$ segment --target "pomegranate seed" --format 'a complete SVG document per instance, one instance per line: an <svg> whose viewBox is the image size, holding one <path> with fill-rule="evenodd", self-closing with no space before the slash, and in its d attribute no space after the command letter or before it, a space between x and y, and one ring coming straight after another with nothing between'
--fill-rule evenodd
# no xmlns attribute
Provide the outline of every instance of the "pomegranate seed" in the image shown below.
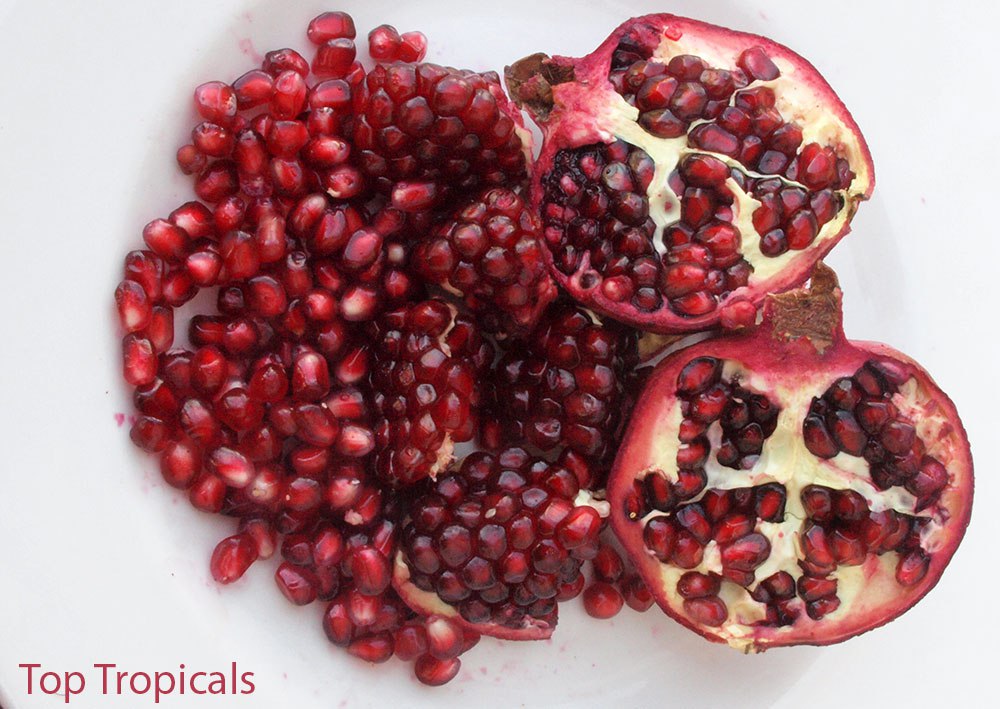
<svg viewBox="0 0 1000 709"><path fill-rule="evenodd" d="M134 387L149 384L156 378L158 364L155 351L149 339L133 334L128 334L123 340L123 372L125 380L128 384Z"/></svg>
<svg viewBox="0 0 1000 709"><path fill-rule="evenodd" d="M283 562L276 571L275 579L282 594L294 605L307 605L316 599L316 578L308 569Z"/></svg>
<svg viewBox="0 0 1000 709"><path fill-rule="evenodd" d="M152 308L148 297L141 284L133 280L124 280L117 287L115 293L115 299L121 325L127 334L139 331L147 327L152 317Z"/></svg>
<svg viewBox="0 0 1000 709"><path fill-rule="evenodd" d="M228 485L238 488L247 486L254 476L254 468L252 463L240 452L231 448L221 447L212 451L207 457L207 465L210 470Z"/></svg>
<svg viewBox="0 0 1000 709"><path fill-rule="evenodd" d="M352 17L344 12L325 12L312 19L307 27L307 34L309 41L319 46L332 39L343 38L354 39L356 35L355 25Z"/></svg>
<svg viewBox="0 0 1000 709"><path fill-rule="evenodd" d="M625 581L624 598L625 602L629 607L638 612L644 612L651 608L654 602L653 596L646 585L639 576L632 576Z"/></svg>
<svg viewBox="0 0 1000 709"><path fill-rule="evenodd" d="M725 603L715 595L709 597L689 599L684 601L683 606L686 613L697 623L713 627L721 626L728 617L728 609Z"/></svg>
<svg viewBox="0 0 1000 709"><path fill-rule="evenodd" d="M367 595L377 595L383 592L388 586L391 579L388 560L375 549L368 548L358 550L351 554L350 559L351 575L359 591Z"/></svg>
<svg viewBox="0 0 1000 709"><path fill-rule="evenodd" d="M160 464L161 473L164 479L169 485L181 489L186 489L193 483L201 467L199 452L192 442L183 440L179 441L169 441L166 445L162 454Z"/></svg>
<svg viewBox="0 0 1000 709"><path fill-rule="evenodd" d="M374 61L385 62L396 60L399 52L402 39L396 29L390 25L379 25L368 34L369 54Z"/></svg>
<svg viewBox="0 0 1000 709"><path fill-rule="evenodd" d="M624 599L620 592L615 587L608 583L598 581L590 585L583 593L583 601L585 610L590 616L600 619L607 619L617 615L624 603Z"/></svg>
<svg viewBox="0 0 1000 709"><path fill-rule="evenodd" d="M196 149L205 155L218 158L227 156L232 152L235 141L231 132L222 126L208 122L204 122L197 125L192 131L192 142Z"/></svg>
<svg viewBox="0 0 1000 709"><path fill-rule="evenodd" d="M218 160L209 165L199 175L195 184L195 191L198 197L206 202L216 203L235 193L239 190L239 178L234 164L229 160Z"/></svg>
<svg viewBox="0 0 1000 709"><path fill-rule="evenodd" d="M195 90L194 97L195 108L204 120L226 127L231 126L236 116L238 106L234 90L229 86L221 82L214 81L199 85Z"/></svg>
<svg viewBox="0 0 1000 709"><path fill-rule="evenodd" d="M348 645L347 650L350 654L368 662L381 663L389 660L393 654L393 640L390 633L378 633L354 640Z"/></svg>
<svg viewBox="0 0 1000 709"><path fill-rule="evenodd" d="M172 212L169 216L169 221L182 230L192 239L199 239L214 236L214 228L212 212L200 202L188 202Z"/></svg>
<svg viewBox="0 0 1000 709"><path fill-rule="evenodd" d="M188 234L181 228L164 219L158 219L150 222L143 228L143 239L152 251L164 259L175 262L183 259L190 240Z"/></svg>
<svg viewBox="0 0 1000 709"><path fill-rule="evenodd" d="M405 212L414 212L427 209L434 205L438 197L438 185L432 182L400 182L393 186L392 195L392 206Z"/></svg>
<svg viewBox="0 0 1000 709"><path fill-rule="evenodd" d="M166 424L158 419L146 416L140 416L130 430L130 438L137 446L148 452L159 452L164 449L168 441L169 430Z"/></svg>
<svg viewBox="0 0 1000 709"><path fill-rule="evenodd" d="M285 158L293 158L305 145L310 138L307 128L302 122L294 120L275 120L269 128L266 137L267 146L273 156Z"/></svg>
<svg viewBox="0 0 1000 709"><path fill-rule="evenodd" d="M179 167L184 174L189 175L200 173L207 166L207 157L193 145L187 144L180 147L176 154L176 159Z"/></svg>
<svg viewBox="0 0 1000 709"><path fill-rule="evenodd" d="M268 103L273 92L273 76L261 70L251 70L239 77L232 85L236 98L238 109L243 110L253 108Z"/></svg>
<svg viewBox="0 0 1000 709"><path fill-rule="evenodd" d="M351 68L355 60L356 50L353 40L349 38L335 38L322 43L319 47L312 63L312 72L319 77L344 77Z"/></svg>
<svg viewBox="0 0 1000 709"><path fill-rule="evenodd" d="M220 478L210 475L204 475L196 481L189 491L189 499L193 507L204 512L215 513L221 511L224 501L226 489L226 485Z"/></svg>
<svg viewBox="0 0 1000 709"><path fill-rule="evenodd" d="M426 634L423 625L417 622L410 622L397 630L394 639L394 648L396 656L400 659L406 661L413 660L425 654L427 650Z"/></svg>
<svg viewBox="0 0 1000 709"><path fill-rule="evenodd" d="M257 547L252 537L246 533L241 533L222 540L216 547L211 557L210 568L213 577L218 583L229 584L241 578L247 570L258 557Z"/></svg>
<svg viewBox="0 0 1000 709"><path fill-rule="evenodd" d="M309 65L303 56L294 50L287 48L271 51L265 55L262 65L262 69L270 75L276 77L287 70L298 74L303 78L307 76L309 72Z"/></svg>
<svg viewBox="0 0 1000 709"><path fill-rule="evenodd" d="M248 537L252 542L256 557L260 559L267 559L273 557L277 542L277 534L269 522L263 519L253 518L246 518L241 520L239 528L240 532Z"/></svg>
<svg viewBox="0 0 1000 709"><path fill-rule="evenodd" d="M461 667L461 661L458 657L445 660L441 660L429 655L425 655L418 658L414 667L415 675L420 682L429 686L440 686L452 680L458 673Z"/></svg>
<svg viewBox="0 0 1000 709"><path fill-rule="evenodd" d="M721 579L716 576L710 576L696 572L687 572L678 580L677 589L678 593L683 597L689 599L717 595L721 586Z"/></svg>
<svg viewBox="0 0 1000 709"><path fill-rule="evenodd" d="M567 550L575 549L595 541L601 526L601 519L599 513L593 508L586 506L576 507L562 522L557 529L557 536L560 543Z"/></svg>
<svg viewBox="0 0 1000 709"><path fill-rule="evenodd" d="M293 119L301 113L305 106L307 91L307 87L303 76L309 72L307 68L305 73L294 70L284 70L275 76L273 91L269 104L271 115L278 120L286 120Z"/></svg>
<svg viewBox="0 0 1000 709"><path fill-rule="evenodd" d="M422 32L416 31L402 33L400 38L401 42L397 51L397 57L399 61L406 62L419 62L423 60L426 55L427 47L427 38Z"/></svg>
<svg viewBox="0 0 1000 709"><path fill-rule="evenodd" d="M440 616L430 618L425 625L429 654L439 660L446 660L456 658L462 653L464 642L463 633L456 623Z"/></svg>

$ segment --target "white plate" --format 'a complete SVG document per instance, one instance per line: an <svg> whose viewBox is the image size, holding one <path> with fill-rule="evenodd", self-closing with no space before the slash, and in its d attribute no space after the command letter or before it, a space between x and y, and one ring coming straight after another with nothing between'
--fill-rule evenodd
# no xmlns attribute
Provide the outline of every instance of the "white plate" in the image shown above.
<svg viewBox="0 0 1000 709"><path fill-rule="evenodd" d="M402 662L372 668L329 646L319 627L320 608L293 609L280 598L265 564L225 590L210 582L206 559L231 522L198 514L159 480L156 462L136 451L114 417L130 408L122 385L111 298L124 252L139 245L141 226L185 199L188 187L173 165L173 153L191 126L190 89L203 80L235 77L252 65L255 52L302 41L306 22L325 7L316 2L86 2L0 0L0 43L5 71L0 87L0 255L3 346L0 352L0 467L0 696L7 709L56 705L55 699L28 694L22 663L41 663L46 670L86 672L88 687L72 706L151 706L152 698L103 697L94 664L112 662L129 671L228 670L231 662L254 674L256 692L244 697L165 697L164 706L319 707L404 706L832 706L839 703L924 705L974 702L990 676L998 627L990 593L997 587L997 488L992 467L1000 421L996 372L986 367L999 361L994 297L1000 240L995 220L998 110L990 34L1000 18L994 5L979 4L840 2L835 10L811 3L673 2L346 2L363 32L382 21L429 34L432 60L490 69L532 52L584 54L627 16L669 10L769 35L806 55L820 68L854 112L875 154L879 188L832 259L847 293L846 324L853 337L884 339L922 361L953 396L967 424L980 469L976 516L967 538L937 590L893 625L837 647L781 650L749 658L707 643L657 613L624 612L612 622L593 621L570 605L552 642L519 645L485 640L467 656L461 678L440 690L420 687Z"/></svg>

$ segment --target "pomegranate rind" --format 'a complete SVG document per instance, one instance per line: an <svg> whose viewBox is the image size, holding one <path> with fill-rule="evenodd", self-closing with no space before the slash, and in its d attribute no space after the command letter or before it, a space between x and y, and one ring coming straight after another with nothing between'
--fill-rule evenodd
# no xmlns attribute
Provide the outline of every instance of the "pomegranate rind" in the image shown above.
<svg viewBox="0 0 1000 709"><path fill-rule="evenodd" d="M442 601L436 594L417 588L410 580L410 570L401 551L396 555L393 567L393 586L399 596L413 612L426 616L438 616L448 618L464 629L505 640L523 641L540 640L550 638L555 629L555 624L526 617L522 627L513 628L492 624L478 624L470 623L461 616L456 608Z"/></svg>
<svg viewBox="0 0 1000 709"><path fill-rule="evenodd" d="M589 270L589 256L584 255L580 267L569 276L555 266L555 257L543 239L544 252L554 279L585 306L646 331L670 334L707 330L721 325L726 306L742 300L759 306L768 293L781 292L796 287L807 279L814 264L828 254L851 230L851 221L861 201L869 200L875 185L874 167L870 150L852 114L811 62L786 47L767 38L669 14L657 14L634 18L621 25L592 53L583 58L556 56L545 58L543 74L551 78L551 104L540 109L528 99L522 105L542 131L543 141L532 171L531 197L534 208L541 210L544 200L543 182L560 151L595 143L609 143L618 138L637 145L629 136L644 133L608 79L612 55L625 34L658 37L661 43L652 58L666 61L669 46L677 49L671 54L690 53L710 59L722 57L723 65L733 67L742 50L761 46L781 69L783 90L794 94L793 106L816 116L812 120L817 140L833 147L848 160L855 174L840 214L822 228L813 243L803 250L786 252L782 267L767 276L752 275L748 286L737 288L719 300L716 308L705 315L681 316L666 306L645 312L628 303L615 302L604 296L599 285L585 288L583 276ZM508 88L517 100L517 65L507 71ZM794 112L782 112L787 121L801 118ZM538 60L537 55L524 60L532 68Z"/></svg>
<svg viewBox="0 0 1000 709"><path fill-rule="evenodd" d="M706 340L667 356L655 369L637 403L609 478L610 523L659 605L671 618L713 642L727 643L746 652L758 652L777 646L834 644L889 623L922 599L936 584L962 540L970 518L973 495L973 465L967 435L953 403L918 363L887 345L869 342L849 342L838 329L829 345L817 349L809 338L786 339L777 336L767 324L755 331ZM861 568L866 580L840 610L816 622L804 616L790 626L776 627L730 623L714 628L695 623L683 610L683 599L664 580L664 566L644 548L642 519L629 518L625 504L637 475L653 468L664 468L664 445L677 440L677 428L670 415L680 407L675 390L680 368L701 355L739 363L757 375L768 376L794 387L798 384L791 372L801 373L803 382L828 381L852 375L870 358L894 361L924 397L921 409L945 422L932 444L944 451L950 480L935 507L942 510L940 531L933 538L928 571L921 582L905 588L894 581L895 552L869 557Z"/></svg>

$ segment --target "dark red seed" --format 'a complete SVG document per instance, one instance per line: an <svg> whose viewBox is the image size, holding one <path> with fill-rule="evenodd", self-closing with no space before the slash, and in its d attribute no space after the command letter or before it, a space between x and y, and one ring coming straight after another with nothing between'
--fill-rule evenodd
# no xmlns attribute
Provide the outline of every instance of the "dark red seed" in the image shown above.
<svg viewBox="0 0 1000 709"><path fill-rule="evenodd" d="M728 609L725 603L715 595L702 598L686 599L683 604L685 613L697 623L711 627L717 627L722 625L728 617Z"/></svg>

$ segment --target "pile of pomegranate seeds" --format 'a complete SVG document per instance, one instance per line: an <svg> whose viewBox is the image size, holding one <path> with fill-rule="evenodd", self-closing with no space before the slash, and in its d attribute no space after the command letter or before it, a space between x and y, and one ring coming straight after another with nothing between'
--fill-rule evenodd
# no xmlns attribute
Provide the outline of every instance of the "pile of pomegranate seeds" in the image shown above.
<svg viewBox="0 0 1000 709"><path fill-rule="evenodd" d="M187 494L193 507L234 519L234 533L218 543L208 565L218 584L236 583L256 561L276 558L275 585L291 604L325 606L316 614L330 642L366 662L412 661L416 679L432 687L449 682L481 635L525 641L550 637L561 604L579 596L587 613L598 620L659 605L707 636L728 622L736 586L757 604L759 636L810 621L841 623L837 569L896 554L893 575L900 588L921 590L948 559L925 545L925 529L946 524L961 466L920 427L911 382L877 357L827 381L804 415L797 442L819 461L863 457L880 498L810 479L754 478L777 439L789 438L786 408L798 401L777 385L767 392L732 359L708 354L687 359L661 397L663 364L642 367L639 325L660 333L752 324L767 286L744 298L757 268L775 272L770 283L793 287L846 230L854 205L870 191L870 163L854 123L838 113L832 145L787 98L798 89L780 77L798 70L781 47L725 32L726 41L754 42L729 58L701 58L659 43L659 33L677 43L671 21L715 38L719 29L665 15L632 20L574 70L524 59L536 75L507 77L519 100L546 124L558 84L611 88L612 103L630 117L614 134L547 125L541 160L532 163L531 137L496 75L426 63L427 37L382 24L368 34L369 65L358 60L355 21L344 12L326 12L307 25L311 56L279 48L233 82L209 81L193 91L198 120L176 163L193 181L194 197L142 229L146 248L128 253L115 297L122 331L123 373L138 412L130 438L159 459L164 481ZM631 411L648 388L677 409L655 422L657 446L625 451ZM175 311L207 288L215 307L176 323L185 330L175 347ZM778 547L784 529L801 538L799 559ZM666 461L629 468L649 450L668 453ZM786 518L786 507L802 512L801 530ZM624 532L607 524L624 513Z"/></svg>
<svg viewBox="0 0 1000 709"><path fill-rule="evenodd" d="M480 436L480 411L493 397L492 381L497 344L558 317L547 310L556 293L538 245L540 223L521 196L531 149L518 112L510 107L496 76L420 63L427 49L424 35L383 25L368 35L374 69L358 62L354 20L343 12L328 12L308 24L311 58L287 47L266 53L263 63L230 83L210 82L195 88L194 105L201 119L176 157L198 197L144 228L145 250L130 252L115 298L123 331L124 374L139 414L130 434L137 446L160 457L164 480L187 493L194 508L235 518L235 533L220 542L210 560L211 575L221 584L235 583L257 561L280 556L274 579L282 594L295 605L327 604L321 622L331 642L370 662L412 660L419 681L436 686L456 676L462 654L480 638L473 624L407 607L391 584L396 554L407 547L399 535L413 526L418 494L461 478L454 447ZM582 560L594 556L603 518L586 504L553 540L585 532L591 552L575 552L574 573L559 569L566 550L544 561L546 575L529 577L532 557L516 552L535 594L523 610L501 585L491 590L496 603L503 594L508 614L554 615L555 603L583 591ZM568 467L547 477L560 487L527 500L520 518L534 536L536 523L554 525L571 512L581 484ZM595 334L580 343L597 398L614 395L616 384L594 369L606 358L622 359L614 342ZM215 291L216 308L176 324L186 328L185 346L174 347L174 312L204 288ZM612 414L589 410L610 405L581 390L569 414L599 423ZM481 604L463 604L464 616L478 619L488 609ZM494 548L471 560L508 558L503 549ZM559 450L558 431L545 450ZM559 505L538 506L552 494ZM585 445L604 453L604 441Z"/></svg>

